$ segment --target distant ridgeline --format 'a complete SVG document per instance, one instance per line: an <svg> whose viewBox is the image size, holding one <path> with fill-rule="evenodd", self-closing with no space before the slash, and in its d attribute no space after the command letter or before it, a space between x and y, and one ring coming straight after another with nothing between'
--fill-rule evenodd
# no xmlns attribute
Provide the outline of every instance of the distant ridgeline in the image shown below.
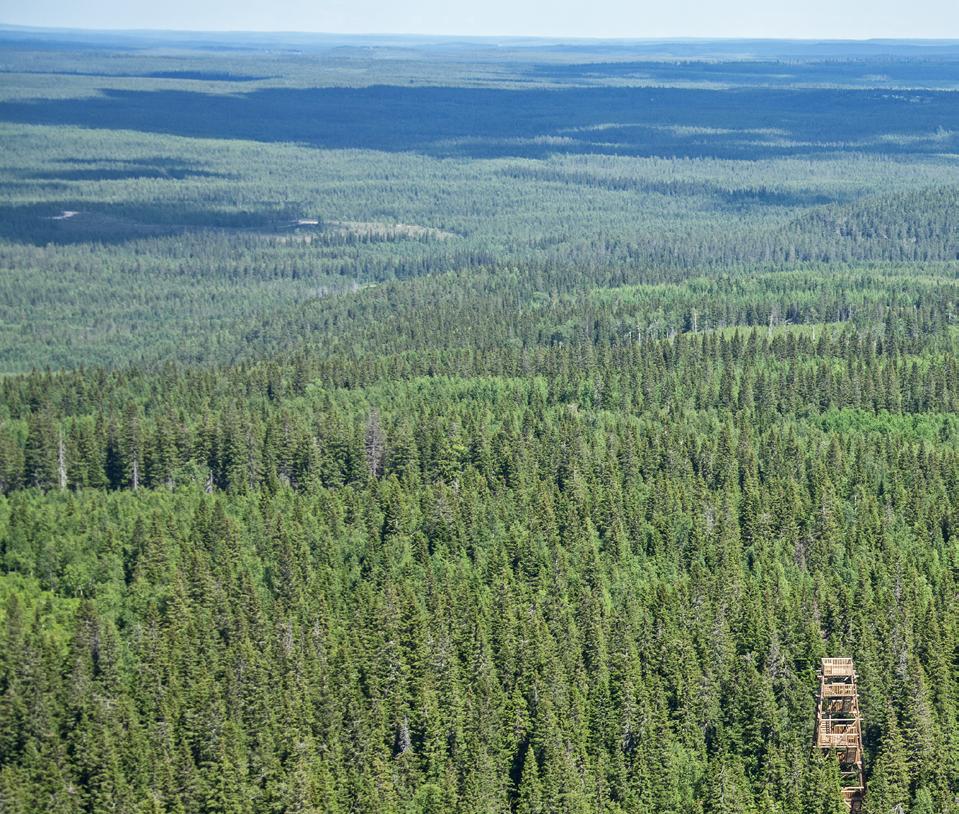
<svg viewBox="0 0 959 814"><path fill-rule="evenodd" d="M692 277L795 270L802 264L858 264L875 262L924 263L920 273L952 282L958 253L959 51L954 43L645 42L561 44L526 40L430 42L419 39L87 33L0 29L4 80L0 85L0 179L0 371L80 366L235 361L262 330L296 343L303 304L374 284L429 276L445 291L464 284L440 275L495 275L485 285L514 299L518 310L588 297L591 289L679 282ZM664 332L682 330L685 316L644 311L628 318L636 326L662 320ZM543 314L549 329L590 331L560 315ZM516 301L515 275L536 275ZM824 311L813 322L838 319Z"/></svg>

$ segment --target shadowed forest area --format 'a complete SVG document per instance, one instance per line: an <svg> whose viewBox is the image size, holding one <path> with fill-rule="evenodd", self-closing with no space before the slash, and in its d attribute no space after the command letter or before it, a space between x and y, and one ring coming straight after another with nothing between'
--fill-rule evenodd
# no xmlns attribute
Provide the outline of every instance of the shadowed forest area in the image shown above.
<svg viewBox="0 0 959 814"><path fill-rule="evenodd" d="M846 814L838 760L813 748L820 658L854 657L863 719L867 814L959 812L959 45L947 42L616 42L77 32L0 28L0 808L12 812L345 812L539 814Z"/></svg>
<svg viewBox="0 0 959 814"><path fill-rule="evenodd" d="M673 87L580 88L511 90L492 88L401 87L380 85L361 88L261 88L238 94L216 94L178 90L107 90L93 98L8 101L0 104L0 121L46 125L69 125L152 132L191 137L299 143L329 149L354 148L476 158L515 156L543 159L555 152L691 158L753 159L849 150L865 153L940 153L955 149L959 107L954 91L891 92L874 90L739 87L719 90Z"/></svg>

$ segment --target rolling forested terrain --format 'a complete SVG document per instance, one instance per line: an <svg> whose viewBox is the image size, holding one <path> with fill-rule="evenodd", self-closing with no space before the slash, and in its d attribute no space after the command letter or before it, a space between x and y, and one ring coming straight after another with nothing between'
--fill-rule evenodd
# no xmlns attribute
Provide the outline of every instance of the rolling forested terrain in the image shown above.
<svg viewBox="0 0 959 814"><path fill-rule="evenodd" d="M864 720L868 814L959 812L959 46L953 43L558 43L235 35L87 34L0 29L0 810L4 812L496 812L500 814L841 814L839 764L814 750L816 671L822 656L854 657Z"/></svg>

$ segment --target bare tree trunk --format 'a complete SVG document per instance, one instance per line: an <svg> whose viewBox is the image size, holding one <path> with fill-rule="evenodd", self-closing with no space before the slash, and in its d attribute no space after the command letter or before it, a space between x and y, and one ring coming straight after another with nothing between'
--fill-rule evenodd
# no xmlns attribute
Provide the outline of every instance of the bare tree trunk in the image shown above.
<svg viewBox="0 0 959 814"><path fill-rule="evenodd" d="M403 720L400 722L395 739L394 752L396 756L403 755L412 749L412 743L408 718L404 716Z"/></svg>
<svg viewBox="0 0 959 814"><path fill-rule="evenodd" d="M58 431L58 448L57 452L58 476L59 489L64 491L67 487L67 471L65 447L62 430Z"/></svg>
<svg viewBox="0 0 959 814"><path fill-rule="evenodd" d="M139 487L139 466L138 455L135 454L132 462L132 488L135 492Z"/></svg>
<svg viewBox="0 0 959 814"><path fill-rule="evenodd" d="M381 473L385 454L385 435L382 428L378 411L373 410L368 418L364 440L364 449L366 461L370 474L374 478L378 478Z"/></svg>

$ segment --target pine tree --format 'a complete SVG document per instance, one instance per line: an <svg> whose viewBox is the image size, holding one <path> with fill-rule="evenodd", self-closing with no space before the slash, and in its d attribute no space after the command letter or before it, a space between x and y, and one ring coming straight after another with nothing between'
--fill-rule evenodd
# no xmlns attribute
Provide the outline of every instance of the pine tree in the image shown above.
<svg viewBox="0 0 959 814"><path fill-rule="evenodd" d="M866 796L865 809L869 814L885 814L899 806L906 810L910 801L910 769L904 740L901 734L896 715L890 704L887 708L883 734L877 757L867 782L868 792Z"/></svg>
<svg viewBox="0 0 959 814"><path fill-rule="evenodd" d="M59 434L50 415L45 410L30 414L24 453L24 481L28 486L44 489L54 488L59 482L57 459Z"/></svg>
<svg viewBox="0 0 959 814"><path fill-rule="evenodd" d="M531 748L527 749L523 765L520 784L517 793L517 799L516 810L517 814L545 814L542 791L536 757Z"/></svg>

